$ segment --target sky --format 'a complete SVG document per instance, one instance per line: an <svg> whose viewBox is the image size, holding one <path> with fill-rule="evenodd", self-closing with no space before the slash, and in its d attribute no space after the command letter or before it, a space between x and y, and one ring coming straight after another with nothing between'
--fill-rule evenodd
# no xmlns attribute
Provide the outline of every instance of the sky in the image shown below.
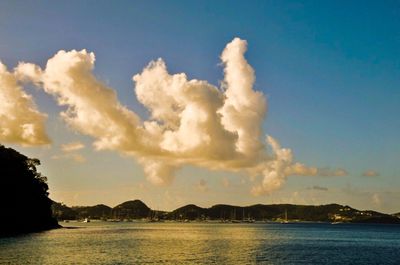
<svg viewBox="0 0 400 265"><path fill-rule="evenodd" d="M400 142L398 138L400 118L400 3L396 1L330 1L169 1L57 1L1 1L0 9L0 142L42 162L39 170L48 177L51 199L71 205L92 205L103 203L112 206L131 199L140 199L154 209L170 210L191 203L206 207L219 203L242 205L280 203L313 204L341 203L361 209L371 209L390 213L399 212L400 188Z"/></svg>

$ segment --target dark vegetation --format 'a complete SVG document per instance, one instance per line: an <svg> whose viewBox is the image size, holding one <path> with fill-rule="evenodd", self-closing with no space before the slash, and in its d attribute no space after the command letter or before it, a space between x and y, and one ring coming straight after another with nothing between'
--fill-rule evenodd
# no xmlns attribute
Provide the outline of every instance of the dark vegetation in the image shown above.
<svg viewBox="0 0 400 265"><path fill-rule="evenodd" d="M118 205L112 209L112 217L118 219L136 219L145 218L151 216L151 212L152 210L145 204L142 201L138 200L134 200L132 201L128 201Z"/></svg>
<svg viewBox="0 0 400 265"><path fill-rule="evenodd" d="M103 204L98 204L100 205L90 206L83 206L72 207L72 210L76 212L78 217L76 218L81 219L85 218L89 216L94 219L102 219L107 217L110 216L112 210L110 207Z"/></svg>
<svg viewBox="0 0 400 265"><path fill-rule="evenodd" d="M287 220L291 222L302 222L306 221L315 222L343 222L366 223L400 223L400 219L398 217L373 211L361 211L350 207L337 204L332 204L316 206L284 204L266 205L259 204L245 207L219 204L208 208L204 208L191 204L181 207L170 212L158 211L152 210L140 200L134 200L125 202L113 208L107 208L107 211L100 210L99 204L95 206L75 207L69 208L63 204L61 209L60 204L56 203L57 207L54 215L60 220L68 219L71 220L87 218L109 220L129 220L133 219L191 221L194 220L201 221L210 220L235 221L247 222L260 221L285 221L287 212ZM73 213L72 218L62 218L68 215L63 212Z"/></svg>
<svg viewBox="0 0 400 265"><path fill-rule="evenodd" d="M400 212L399 213L395 213L391 215L398 217L399 219L400 217Z"/></svg>
<svg viewBox="0 0 400 265"><path fill-rule="evenodd" d="M0 215L0 236L12 235L16 234L40 231L59 227L58 223L52 216L52 212L51 208L52 202L48 197L48 190L47 179L37 171L37 167L41 162L37 159L31 159L11 148L6 148L0 144L0 175L2 184L0 188L0 200L2 203L2 207Z"/></svg>

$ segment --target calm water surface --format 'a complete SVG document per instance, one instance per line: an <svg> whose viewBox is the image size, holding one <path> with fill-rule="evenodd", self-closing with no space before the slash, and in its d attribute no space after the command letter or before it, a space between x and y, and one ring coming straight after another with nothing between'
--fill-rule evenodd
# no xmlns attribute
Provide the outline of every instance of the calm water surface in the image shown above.
<svg viewBox="0 0 400 265"><path fill-rule="evenodd" d="M191 264L400 264L400 225L312 224L238 224L203 223L144 223L134 222L120 223L102 222L80 223L69 222L61 225L77 228L75 229L60 229L17 237L0 239L0 264Z"/></svg>

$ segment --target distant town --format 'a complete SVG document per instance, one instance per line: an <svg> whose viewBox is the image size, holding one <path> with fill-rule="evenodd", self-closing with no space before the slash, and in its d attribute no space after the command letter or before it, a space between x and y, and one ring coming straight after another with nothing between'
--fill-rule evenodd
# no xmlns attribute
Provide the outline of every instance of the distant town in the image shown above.
<svg viewBox="0 0 400 265"><path fill-rule="evenodd" d="M363 211L355 209L349 206L345 206L337 204L332 204L316 206L305 205L279 204L268 205L258 204L244 207L238 206L219 204L213 206L209 208L204 208L191 204L179 208L169 212L151 209L143 202L139 200L132 200L120 204L112 208L103 204L92 206L79 206L69 207L61 203L53 202L52 209L54 217L60 221L69 220L88 221L92 219L107 221L119 222L137 220L152 222L173 221L187 222L198 221L204 222L209 221L230 222L235 223L274 222L288 223L301 222L320 222L343 223L386 223L395 224L400 223L400 213L391 215L372 211Z"/></svg>

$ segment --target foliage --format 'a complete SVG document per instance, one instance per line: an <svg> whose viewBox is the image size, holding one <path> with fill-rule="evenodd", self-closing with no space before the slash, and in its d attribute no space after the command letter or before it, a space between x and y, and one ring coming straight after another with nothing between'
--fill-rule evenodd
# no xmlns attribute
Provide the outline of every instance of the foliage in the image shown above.
<svg viewBox="0 0 400 265"><path fill-rule="evenodd" d="M103 204L98 204L100 205L90 206L78 206L72 207L72 210L76 213L77 217L77 219L91 218L96 219L101 219L110 218L112 212L112 208Z"/></svg>
<svg viewBox="0 0 400 265"><path fill-rule="evenodd" d="M13 149L0 145L0 175L2 184L0 187L0 199L4 206L0 215L0 235L4 235L43 230L53 228L58 226L57 222L52 218L51 205L51 201L48 197L48 191L47 178L37 171L37 167L41 162L37 159L29 158Z"/></svg>
<svg viewBox="0 0 400 265"><path fill-rule="evenodd" d="M169 212L158 211L152 210L140 200L131 200L123 203L113 208L103 205L75 207L65 209L66 213L69 211L74 213L77 219L82 219L88 217L95 219L140 219L144 218L153 219L162 219L182 221L191 220L214 220L237 221L249 222L254 220L259 221L282 221L286 219L286 213L288 221L293 222L301 221L322 222L338 222L373 223L400 223L400 218L382 213L371 211L361 211L350 207L337 204L319 205L315 206L311 205L302 205L284 204L266 205L258 204L244 207L238 206L219 204L213 206L209 208L204 208L191 204L186 205Z"/></svg>
<svg viewBox="0 0 400 265"><path fill-rule="evenodd" d="M128 218L129 220L130 218L137 219L146 218L151 216L151 209L145 204L142 201L138 200L134 200L132 201L128 201L116 206L112 210L112 214L113 218L122 219Z"/></svg>

